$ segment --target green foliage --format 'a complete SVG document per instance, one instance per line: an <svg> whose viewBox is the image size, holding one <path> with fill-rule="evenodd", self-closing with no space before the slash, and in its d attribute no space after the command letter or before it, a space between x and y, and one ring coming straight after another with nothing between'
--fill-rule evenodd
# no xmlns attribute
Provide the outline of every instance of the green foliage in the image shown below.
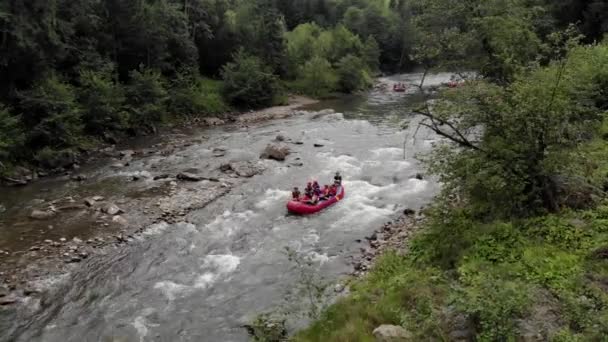
<svg viewBox="0 0 608 342"><path fill-rule="evenodd" d="M328 61L320 57L316 56L304 64L300 71L296 87L299 90L305 94L315 97L327 97L331 93L337 89L338 77Z"/></svg>
<svg viewBox="0 0 608 342"><path fill-rule="evenodd" d="M372 85L372 80L368 73L366 65L361 58L352 55L348 55L339 60L337 67L337 72L339 80L340 89L346 93L350 93L367 88Z"/></svg>
<svg viewBox="0 0 608 342"><path fill-rule="evenodd" d="M97 72L88 70L80 72L80 86L78 89L78 94L79 102L83 109L82 118L86 132L102 136L104 132L122 129L126 127L127 115L122 109L125 99L124 93L121 85L115 82L112 78L111 70Z"/></svg>
<svg viewBox="0 0 608 342"><path fill-rule="evenodd" d="M379 68L379 60L381 52L379 46L377 42L373 36L368 36L364 43L362 54L364 61L369 68L373 71L377 71Z"/></svg>
<svg viewBox="0 0 608 342"><path fill-rule="evenodd" d="M287 337L287 332L284 319L278 319L274 318L269 314L263 314L256 317L256 319L251 324L245 325L253 341L260 342L278 342L285 341Z"/></svg>
<svg viewBox="0 0 608 342"><path fill-rule="evenodd" d="M221 82L210 79L203 79L191 74L187 73L185 74L179 74L172 84L170 91L169 109L172 114L181 115L194 115L217 114L228 112L230 108L224 101L221 94Z"/></svg>
<svg viewBox="0 0 608 342"><path fill-rule="evenodd" d="M476 211L488 215L525 215L540 210L556 210L566 200L558 198L556 176L576 169L575 147L586 140L587 133L597 129L602 121L602 110L594 105L598 91L595 74L584 66L590 63L594 65L593 69L603 73L608 61L605 45L591 47L579 47L570 52L567 59L519 76L509 87L503 88L485 83L471 83L463 89L446 92L446 96L432 105L431 126L439 120L448 124L440 131L455 140L458 146L446 145L437 150L429 165L447 185L445 190L460 192L468 198ZM475 135L476 143L470 143L470 135ZM466 148L461 153L456 152L461 147ZM478 127L483 127L483 132L478 131Z"/></svg>
<svg viewBox="0 0 608 342"><path fill-rule="evenodd" d="M168 94L164 84L160 73L149 69L144 69L140 71L134 69L130 74L131 79L126 88L126 98L127 96L126 106L132 126L139 130L144 130L154 126L154 123L160 122L164 120L166 112L166 103L168 98Z"/></svg>
<svg viewBox="0 0 608 342"><path fill-rule="evenodd" d="M57 76L51 75L37 82L30 91L21 93L19 110L23 113L22 118L24 125L29 128L26 134L26 143L32 148L37 148L45 146L58 147L69 147L77 145L78 139L81 135L82 130L81 113L81 108L77 102L76 95L72 86L60 80Z"/></svg>
<svg viewBox="0 0 608 342"><path fill-rule="evenodd" d="M278 79L267 66L263 64L259 58L249 55L241 50L234 55L234 62L229 63L222 69L222 77L224 82L223 91L224 96L230 103L240 107L247 107L256 108L271 105L280 91Z"/></svg>
<svg viewBox="0 0 608 342"><path fill-rule="evenodd" d="M14 158L16 150L23 143L24 135L19 116L16 116L11 113L8 108L0 104L0 160L9 160Z"/></svg>

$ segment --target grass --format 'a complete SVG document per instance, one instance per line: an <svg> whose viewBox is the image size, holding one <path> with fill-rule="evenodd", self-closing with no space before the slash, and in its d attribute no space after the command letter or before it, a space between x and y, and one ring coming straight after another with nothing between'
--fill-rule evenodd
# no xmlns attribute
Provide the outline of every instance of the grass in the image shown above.
<svg viewBox="0 0 608 342"><path fill-rule="evenodd" d="M372 330L381 324L394 324L403 326L415 335L414 340L452 340L455 329L455 317L464 317L470 333L479 341L515 341L530 333L540 334L545 341L603 341L608 334L608 251L602 258L597 251L608 246L608 205L601 205L594 209L583 211L566 211L558 215L550 215L512 222L481 223L468 219L463 213L453 212L439 221L435 216L427 226L411 243L411 251L406 257L391 253L382 256L366 278L355 283L351 294L326 310L318 321L294 337L293 341L373 341Z"/></svg>

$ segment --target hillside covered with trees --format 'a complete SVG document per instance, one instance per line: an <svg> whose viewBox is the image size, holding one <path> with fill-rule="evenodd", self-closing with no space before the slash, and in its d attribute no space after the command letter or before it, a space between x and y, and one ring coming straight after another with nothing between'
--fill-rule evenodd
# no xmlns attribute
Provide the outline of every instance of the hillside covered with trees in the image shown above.
<svg viewBox="0 0 608 342"><path fill-rule="evenodd" d="M16 1L0 3L0 119L0 159L5 173L14 164L30 163L34 166L53 168L99 141L114 141L122 136L154 131L159 123L185 116L225 113L237 109L261 107L283 102L285 92L297 92L321 98L335 92L352 92L368 87L377 71L396 72L428 64L431 59L453 60L473 52L454 45L451 51L440 50L451 41L437 41L433 35L440 29L475 30L480 46L472 47L485 52L485 60L470 58L469 65L489 76L507 81L517 67L527 63L545 48L551 33L575 22L587 42L600 39L606 25L604 1L569 1L558 4L546 0L520 1L506 13L504 1L491 1L478 8L474 0L455 4L449 15L427 13L426 9L436 6L433 1L405 0L158 0L136 1L94 0Z"/></svg>

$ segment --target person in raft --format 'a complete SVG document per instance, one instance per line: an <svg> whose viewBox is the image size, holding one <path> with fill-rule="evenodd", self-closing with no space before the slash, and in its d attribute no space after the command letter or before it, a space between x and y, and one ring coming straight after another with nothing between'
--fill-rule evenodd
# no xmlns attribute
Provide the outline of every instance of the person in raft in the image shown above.
<svg viewBox="0 0 608 342"><path fill-rule="evenodd" d="M314 181L312 186L313 188L313 193L317 196L321 196L322 194L322 192L320 186L317 181Z"/></svg>
<svg viewBox="0 0 608 342"><path fill-rule="evenodd" d="M308 182L306 187L304 193L306 197L311 198L313 193L313 189L312 184L311 182Z"/></svg>
<svg viewBox="0 0 608 342"><path fill-rule="evenodd" d="M324 200L329 198L330 196L330 189L329 185L324 185L322 196L321 200L322 199Z"/></svg>
<svg viewBox="0 0 608 342"><path fill-rule="evenodd" d="M294 187L293 191L292 192L292 199L296 201L299 201L301 196L301 193L298 187Z"/></svg>
<svg viewBox="0 0 608 342"><path fill-rule="evenodd" d="M334 185L337 181L338 185L341 185L342 179L342 177L339 171L335 173L334 180Z"/></svg>

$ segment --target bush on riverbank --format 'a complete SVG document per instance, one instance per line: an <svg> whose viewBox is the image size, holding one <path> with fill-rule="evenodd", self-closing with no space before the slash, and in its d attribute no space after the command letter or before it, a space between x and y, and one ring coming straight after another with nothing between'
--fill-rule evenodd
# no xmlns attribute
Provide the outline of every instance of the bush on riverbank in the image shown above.
<svg viewBox="0 0 608 342"><path fill-rule="evenodd" d="M231 103L237 106L247 108L259 108L272 105L275 99L279 96L281 91L278 78L273 73L269 67L263 64L262 60L254 56L247 54L245 51L241 50L234 55L234 62L228 63L222 71L224 97Z"/></svg>

